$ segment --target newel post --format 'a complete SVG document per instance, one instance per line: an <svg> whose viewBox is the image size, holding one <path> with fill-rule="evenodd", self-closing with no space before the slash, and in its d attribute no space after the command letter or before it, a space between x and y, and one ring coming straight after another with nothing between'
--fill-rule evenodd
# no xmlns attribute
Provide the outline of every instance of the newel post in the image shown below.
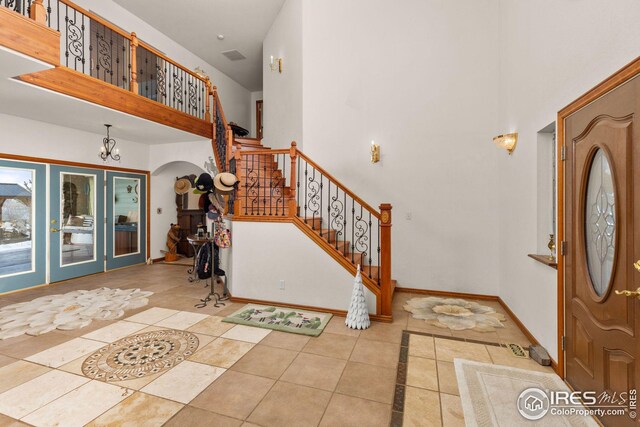
<svg viewBox="0 0 640 427"><path fill-rule="evenodd" d="M297 170L296 166L297 156L297 143L294 141L291 142L290 153L291 164L290 167L290 189L289 212L289 216L293 217L297 216L297 204L296 193L297 175L296 177Z"/></svg>
<svg viewBox="0 0 640 427"><path fill-rule="evenodd" d="M380 275L381 281L382 315L388 316L392 316L392 309L393 291L391 275L391 235L392 217L391 213L392 207L390 204L384 203L379 206L381 212L380 229L380 264L381 268Z"/></svg>
<svg viewBox="0 0 640 427"><path fill-rule="evenodd" d="M43 4L43 0L34 0L31 4L29 13L30 17L34 21L39 24L46 25L46 10Z"/></svg>
<svg viewBox="0 0 640 427"><path fill-rule="evenodd" d="M138 93L137 70L137 57L136 52L139 42L136 33L132 31L131 35L130 48L130 64L131 68L130 73L130 91L136 94Z"/></svg>
<svg viewBox="0 0 640 427"><path fill-rule="evenodd" d="M211 112L210 108L211 102L211 97L212 93L211 86L211 82L209 78L207 76L205 84L206 86L205 108L205 115L204 119L209 122L211 122Z"/></svg>
<svg viewBox="0 0 640 427"><path fill-rule="evenodd" d="M239 146L235 152L236 168L236 175L240 182L237 187L235 200L234 203L234 215L238 216L242 215L241 211L242 207L242 201L245 189L244 188L244 183L247 178L242 176L242 169L241 150Z"/></svg>

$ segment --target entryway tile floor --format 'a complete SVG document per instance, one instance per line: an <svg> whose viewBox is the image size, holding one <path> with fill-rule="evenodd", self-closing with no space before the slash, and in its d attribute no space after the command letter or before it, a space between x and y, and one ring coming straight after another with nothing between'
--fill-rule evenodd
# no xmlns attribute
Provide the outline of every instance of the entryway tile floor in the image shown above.
<svg viewBox="0 0 640 427"><path fill-rule="evenodd" d="M113 321L95 321L85 328L69 331L54 331L35 337L25 335L0 341L0 426L42 425L81 426L121 425L216 426L387 426L391 423L403 330L442 335L445 339L412 335L404 403L405 425L460 426L458 393L452 359L461 355L474 360L517 366L524 360L511 357L503 348L461 341L447 341L446 336L472 340L529 344L525 336L497 302L481 301L507 316L505 328L497 332L480 333L471 331L451 332L412 318L402 308L406 300L418 295L397 293L394 299L394 322L389 324L374 322L367 331L348 330L342 317L334 317L318 338L223 323L222 318L241 308L243 304L227 302L223 307L194 308L208 292L202 284L187 282L185 266L154 264L113 271L0 297L0 306L31 300L40 296L101 287L118 288L139 288L154 292L147 306L125 312L123 318ZM187 330L199 338L198 350L169 370L135 379L104 383L82 375L82 364L87 357L100 348L127 336L164 329ZM431 408L429 413L416 412L418 419L410 415L414 408Z"/></svg>

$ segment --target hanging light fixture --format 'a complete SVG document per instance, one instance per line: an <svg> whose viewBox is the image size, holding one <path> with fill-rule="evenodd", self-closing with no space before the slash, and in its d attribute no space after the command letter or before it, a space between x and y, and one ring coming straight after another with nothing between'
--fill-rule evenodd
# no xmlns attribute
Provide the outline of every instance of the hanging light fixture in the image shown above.
<svg viewBox="0 0 640 427"><path fill-rule="evenodd" d="M107 134L105 138L103 138L103 145L100 149L100 153L99 155L102 160L106 162L110 158L116 161L120 161L119 149L115 148L116 142L112 137L110 139L109 130L112 125L108 124L104 124L107 130Z"/></svg>

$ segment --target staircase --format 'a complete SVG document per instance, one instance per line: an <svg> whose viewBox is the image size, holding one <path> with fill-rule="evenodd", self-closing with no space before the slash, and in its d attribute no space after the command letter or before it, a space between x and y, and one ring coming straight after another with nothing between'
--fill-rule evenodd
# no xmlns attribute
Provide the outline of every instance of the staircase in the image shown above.
<svg viewBox="0 0 640 427"><path fill-rule="evenodd" d="M391 320L391 305L395 283L391 278L391 205L383 204L377 209L373 208L298 149L294 141L288 149L273 149L264 146L259 139L234 137L226 124L220 102L214 90L214 138L213 145L217 163L236 175L240 181L238 189L228 202L228 209L235 221L291 222L295 225L353 275L360 264L364 284L376 297L378 319Z"/></svg>

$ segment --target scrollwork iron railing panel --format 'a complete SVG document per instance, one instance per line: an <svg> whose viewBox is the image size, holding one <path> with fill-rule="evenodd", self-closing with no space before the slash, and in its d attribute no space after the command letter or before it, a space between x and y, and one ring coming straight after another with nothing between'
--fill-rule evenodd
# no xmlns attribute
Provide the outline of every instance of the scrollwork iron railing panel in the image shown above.
<svg viewBox="0 0 640 427"><path fill-rule="evenodd" d="M94 21L90 21L90 36L89 51L91 63L89 73L91 76L129 91L130 77L130 61L129 57L130 45L129 40L109 28Z"/></svg>
<svg viewBox="0 0 640 427"><path fill-rule="evenodd" d="M7 8L25 16L29 16L30 12L31 0L0 0L0 6Z"/></svg>
<svg viewBox="0 0 640 427"><path fill-rule="evenodd" d="M370 207L364 205L341 185L300 155L296 163L297 178L294 184L297 192L296 199L299 210L298 216L337 250L341 253L355 265L361 265L362 274L370 278L380 285L380 221L376 212L372 211Z"/></svg>
<svg viewBox="0 0 640 427"><path fill-rule="evenodd" d="M228 207L227 209L229 214L234 214L235 208L235 203L237 190L233 190L229 196L228 201ZM237 169L236 160L237 159L233 158L229 161L229 172L237 176Z"/></svg>
<svg viewBox="0 0 640 427"><path fill-rule="evenodd" d="M287 162L289 158L285 152L266 152L264 153L242 153L242 170L240 176L243 193L242 214L252 216L268 216L285 217L287 213Z"/></svg>

